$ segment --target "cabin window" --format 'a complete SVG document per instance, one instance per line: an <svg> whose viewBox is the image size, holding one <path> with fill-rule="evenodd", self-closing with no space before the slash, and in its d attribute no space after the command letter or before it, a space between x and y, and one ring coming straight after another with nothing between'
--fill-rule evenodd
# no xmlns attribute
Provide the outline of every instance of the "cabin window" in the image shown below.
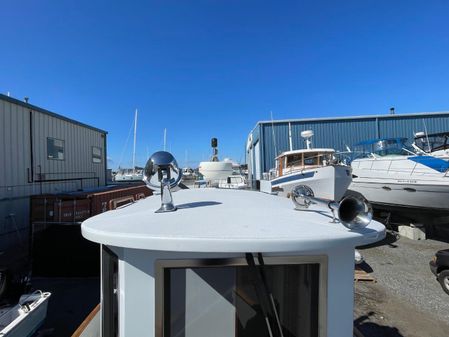
<svg viewBox="0 0 449 337"><path fill-rule="evenodd" d="M299 165L303 164L301 163L302 157L301 159L301 154L294 154L296 155L291 155L287 156L287 166L292 166Z"/></svg>
<svg viewBox="0 0 449 337"><path fill-rule="evenodd" d="M64 140L57 139L48 137L47 140L47 157L48 159L57 160L64 160L64 147L65 143Z"/></svg>
<svg viewBox="0 0 449 337"><path fill-rule="evenodd" d="M102 149L99 147L94 147L96 146L92 147L92 162L95 163L101 163L102 161Z"/></svg>
<svg viewBox="0 0 449 337"><path fill-rule="evenodd" d="M305 154L304 157L304 165L318 165L318 155L316 153L312 153L310 154Z"/></svg>
<svg viewBox="0 0 449 337"><path fill-rule="evenodd" d="M102 337L117 337L119 333L118 328L118 293L119 289L118 280L118 257L109 249L106 246L102 245L102 291L103 291L101 308L102 318Z"/></svg>
<svg viewBox="0 0 449 337"><path fill-rule="evenodd" d="M294 258L264 258L262 266L256 257L252 266L246 259L185 261L159 261L156 284L157 303L156 316L156 337L210 337L212 330L215 337L267 337L271 336L308 337L324 336L325 326L325 307L326 271L323 260L303 261Z"/></svg>

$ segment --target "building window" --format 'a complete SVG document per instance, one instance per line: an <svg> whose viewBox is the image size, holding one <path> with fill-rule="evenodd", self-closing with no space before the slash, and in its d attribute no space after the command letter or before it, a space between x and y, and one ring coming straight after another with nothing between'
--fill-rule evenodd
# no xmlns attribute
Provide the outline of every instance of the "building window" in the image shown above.
<svg viewBox="0 0 449 337"><path fill-rule="evenodd" d="M64 160L64 141L62 140L48 137L47 140L47 157L48 159L57 160Z"/></svg>
<svg viewBox="0 0 449 337"><path fill-rule="evenodd" d="M316 337L324 336L326 327L326 282L327 266L325 261L319 257L315 258L287 257L264 258L265 261L251 262L252 256L244 262L240 259L183 261L158 261L156 285L157 306L156 315L156 335L163 337L185 336L209 337L212 330L216 336L242 337L263 336Z"/></svg>
<svg viewBox="0 0 449 337"><path fill-rule="evenodd" d="M101 307L102 319L102 337L114 337L118 336L118 294L119 287L118 282L118 257L109 249L106 246L102 245L102 260L101 264L103 285L102 290L103 291Z"/></svg>
<svg viewBox="0 0 449 337"><path fill-rule="evenodd" d="M95 163L101 163L102 161L102 149L98 147L92 147L92 162Z"/></svg>

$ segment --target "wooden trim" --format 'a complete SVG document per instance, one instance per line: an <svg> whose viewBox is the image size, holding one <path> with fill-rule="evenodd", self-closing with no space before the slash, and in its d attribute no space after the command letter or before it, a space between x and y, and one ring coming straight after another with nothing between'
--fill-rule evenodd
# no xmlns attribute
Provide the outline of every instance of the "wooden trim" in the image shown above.
<svg viewBox="0 0 449 337"><path fill-rule="evenodd" d="M124 196L126 197L121 197L109 200L109 210L114 210L118 207L126 205L134 202L134 196Z"/></svg>
<svg viewBox="0 0 449 337"><path fill-rule="evenodd" d="M354 337L364 337L364 336L357 327L354 326L354 328L353 333Z"/></svg>
<svg viewBox="0 0 449 337"><path fill-rule="evenodd" d="M72 335L71 337L80 337L86 328L98 313L99 313L100 309L100 304L97 304L97 305L89 314L81 324Z"/></svg>

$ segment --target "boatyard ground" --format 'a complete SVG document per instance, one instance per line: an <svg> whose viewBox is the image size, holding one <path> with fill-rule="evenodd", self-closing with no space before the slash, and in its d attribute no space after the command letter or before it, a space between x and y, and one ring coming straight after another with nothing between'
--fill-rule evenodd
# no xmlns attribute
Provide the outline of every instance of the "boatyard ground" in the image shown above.
<svg viewBox="0 0 449 337"><path fill-rule="evenodd" d="M449 297L441 288L429 268L429 262L437 250L449 248L448 243L433 240L415 241L389 234L386 239L375 246L360 250L364 257L366 262L364 269L371 271L377 282L356 282L355 287L355 324L365 337L424 337L444 337L449 335Z"/></svg>

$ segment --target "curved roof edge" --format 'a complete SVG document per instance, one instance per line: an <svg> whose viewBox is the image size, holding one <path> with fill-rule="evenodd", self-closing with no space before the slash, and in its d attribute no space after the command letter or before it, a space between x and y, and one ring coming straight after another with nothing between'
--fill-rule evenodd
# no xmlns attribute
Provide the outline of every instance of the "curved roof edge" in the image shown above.
<svg viewBox="0 0 449 337"><path fill-rule="evenodd" d="M76 125L84 127L101 133L105 134L109 133L107 131L97 128L69 118L50 111L36 106L11 97L3 94L0 94L0 100L3 100L11 103L16 104L29 109L60 119Z"/></svg>

